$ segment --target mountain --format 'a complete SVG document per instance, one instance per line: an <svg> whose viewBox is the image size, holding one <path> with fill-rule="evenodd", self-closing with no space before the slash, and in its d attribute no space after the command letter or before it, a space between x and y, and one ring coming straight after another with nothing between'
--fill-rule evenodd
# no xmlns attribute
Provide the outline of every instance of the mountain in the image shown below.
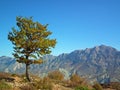
<svg viewBox="0 0 120 90"><path fill-rule="evenodd" d="M74 73L76 73L83 77L87 78L93 81L97 81L96 80L102 83L106 83L115 81L120 82L120 51L119 51L112 47L103 45L99 45L101 46L96 46L92 48L87 48L84 50L76 50L70 53L65 54L65 53L62 54L58 56L48 55L44 56L43 58L45 61L46 62L40 65L31 65L31 69L30 69L32 73L42 76L46 75L49 71L56 70L60 70L63 74L64 72L65 77L67 78ZM0 67L1 65L0 71L2 71L14 73L23 73L25 70L25 66L24 64L20 64L15 61L15 59L8 57L3 56L1 57L0 58Z"/></svg>

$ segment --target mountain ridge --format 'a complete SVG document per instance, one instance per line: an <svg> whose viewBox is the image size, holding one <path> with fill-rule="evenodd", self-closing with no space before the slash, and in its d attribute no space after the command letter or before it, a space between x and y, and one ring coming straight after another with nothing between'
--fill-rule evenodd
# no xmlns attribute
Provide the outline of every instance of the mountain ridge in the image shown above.
<svg viewBox="0 0 120 90"><path fill-rule="evenodd" d="M120 51L110 46L102 45L98 46L96 46L92 48L87 48L83 50L84 49L78 50L76 50L70 53L64 53L57 56L49 55L43 56L43 57L46 61L46 62L40 65L31 65L31 69L30 69L32 73L35 73L41 76L44 76L49 72L53 70L59 70L63 73L64 73L66 78L67 78L74 73L76 73L81 76L85 77L93 81L98 81L102 83L105 83L115 81L120 82ZM18 64L15 60L14 58L7 57L3 56L5 57L0 57L0 64L3 67L0 71L3 71L15 73L23 73L25 68L24 64ZM1 60L4 60L4 62L2 61ZM8 61L9 60L11 61Z"/></svg>

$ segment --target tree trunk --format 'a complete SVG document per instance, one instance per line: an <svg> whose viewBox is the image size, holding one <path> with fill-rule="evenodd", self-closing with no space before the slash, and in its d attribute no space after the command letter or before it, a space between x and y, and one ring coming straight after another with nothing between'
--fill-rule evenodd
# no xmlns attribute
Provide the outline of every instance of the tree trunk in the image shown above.
<svg viewBox="0 0 120 90"><path fill-rule="evenodd" d="M29 71L28 73L29 69L29 64L26 64L26 79L30 82L31 81L29 75Z"/></svg>

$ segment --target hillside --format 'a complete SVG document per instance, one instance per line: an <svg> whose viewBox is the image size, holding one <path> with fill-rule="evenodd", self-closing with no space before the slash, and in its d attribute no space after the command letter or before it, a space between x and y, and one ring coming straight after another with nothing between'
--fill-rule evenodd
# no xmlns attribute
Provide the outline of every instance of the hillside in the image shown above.
<svg viewBox="0 0 120 90"><path fill-rule="evenodd" d="M84 50L76 50L70 53L65 54L65 53L62 54L58 56L47 55L42 58L45 60L45 63L44 63L40 65L32 65L31 68L31 73L36 73L37 75L44 76L50 71L56 70L60 70L61 72L65 74L65 78L69 78L73 73L77 73L79 75L89 79L89 80L94 81L98 81L101 83L116 82L120 82L120 51L119 51L114 48L109 46L102 45L100 46L96 46L92 48L87 48ZM3 56L1 57L0 58L0 64L2 68L0 68L0 71L2 71L14 73L24 73L24 64L18 64L15 60L15 59L9 57Z"/></svg>
<svg viewBox="0 0 120 90"><path fill-rule="evenodd" d="M81 78L81 77L75 74L70 77L70 79L66 80L65 81L64 76L61 72L57 71L52 71L54 72L50 72L46 77L42 78L39 77L35 75L30 75L31 77L31 82L28 82L27 79L26 79L24 74L20 75L16 74L12 74L8 73L0 72L0 90L120 90L120 83L118 82L114 82L107 84L102 84L100 85L99 83L95 83L91 84L88 82L87 81L85 78Z"/></svg>

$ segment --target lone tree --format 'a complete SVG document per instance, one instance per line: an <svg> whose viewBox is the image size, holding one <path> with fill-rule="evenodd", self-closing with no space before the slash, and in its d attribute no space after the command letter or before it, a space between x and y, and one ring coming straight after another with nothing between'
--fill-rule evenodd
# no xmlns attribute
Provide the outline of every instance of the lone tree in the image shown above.
<svg viewBox="0 0 120 90"><path fill-rule="evenodd" d="M50 39L49 36L50 35L53 33L49 31L48 32L47 27L49 25L43 25L38 22L33 22L32 17L28 18L24 17L16 17L16 19L17 23L16 23L18 28L17 29L13 28L12 27L12 32L9 32L8 37L8 38L14 45L14 52L13 54L16 59L17 62L21 63L25 63L26 67L26 77L29 82L31 81L30 79L28 69L29 71L29 66L32 64L39 64L43 63L42 56L43 55L52 53L51 52L50 48L54 48L54 47L56 43L56 39Z"/></svg>

